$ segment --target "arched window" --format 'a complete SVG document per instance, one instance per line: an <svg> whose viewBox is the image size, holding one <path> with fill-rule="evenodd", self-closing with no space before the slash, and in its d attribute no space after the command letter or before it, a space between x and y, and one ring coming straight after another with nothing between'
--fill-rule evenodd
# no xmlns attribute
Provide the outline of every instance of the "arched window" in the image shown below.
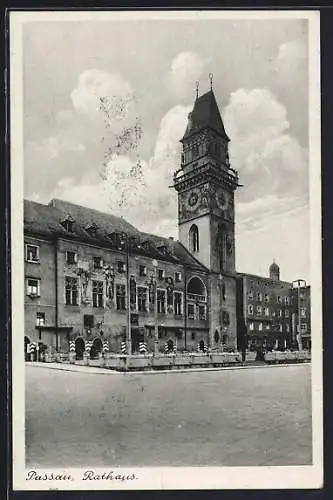
<svg viewBox="0 0 333 500"><path fill-rule="evenodd" d="M206 289L205 285L202 280L198 277L195 276L189 279L187 286L187 293L189 294L193 294L203 296L207 297L206 296Z"/></svg>
<svg viewBox="0 0 333 500"><path fill-rule="evenodd" d="M189 232L190 248L192 252L196 252L199 251L199 232L198 228L194 223L191 227Z"/></svg>

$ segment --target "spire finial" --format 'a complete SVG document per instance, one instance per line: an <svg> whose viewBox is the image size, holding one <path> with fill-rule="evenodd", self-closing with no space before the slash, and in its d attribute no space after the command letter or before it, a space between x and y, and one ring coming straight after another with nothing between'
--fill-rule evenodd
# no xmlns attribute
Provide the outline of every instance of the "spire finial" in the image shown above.
<svg viewBox="0 0 333 500"><path fill-rule="evenodd" d="M196 81L196 98L198 98L199 92L199 81Z"/></svg>
<svg viewBox="0 0 333 500"><path fill-rule="evenodd" d="M213 73L209 73L210 85L210 90L212 90L213 86Z"/></svg>

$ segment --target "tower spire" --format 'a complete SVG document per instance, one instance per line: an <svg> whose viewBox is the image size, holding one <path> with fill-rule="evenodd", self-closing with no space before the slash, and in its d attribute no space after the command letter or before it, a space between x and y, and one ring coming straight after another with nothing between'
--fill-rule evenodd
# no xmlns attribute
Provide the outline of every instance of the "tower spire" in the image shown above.
<svg viewBox="0 0 333 500"><path fill-rule="evenodd" d="M199 81L196 81L196 99L198 99L199 93Z"/></svg>
<svg viewBox="0 0 333 500"><path fill-rule="evenodd" d="M214 89L213 88L213 73L209 73L210 85L210 90Z"/></svg>

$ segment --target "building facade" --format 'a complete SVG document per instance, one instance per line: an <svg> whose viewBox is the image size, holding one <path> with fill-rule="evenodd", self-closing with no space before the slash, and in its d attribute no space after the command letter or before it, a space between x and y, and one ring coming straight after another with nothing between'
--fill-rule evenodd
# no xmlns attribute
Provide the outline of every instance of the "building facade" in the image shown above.
<svg viewBox="0 0 333 500"><path fill-rule="evenodd" d="M239 335L238 340L238 347L245 344L249 350L261 350L310 349L312 344L306 340L311 338L310 307L310 285L299 289L295 287L295 283L280 280L280 268L274 261L269 268L269 277L265 277L239 273L237 284L238 289L237 298L238 322ZM301 325L301 335L298 335L298 321ZM303 282L303 280L297 280L296 283ZM299 309L299 302L302 307Z"/></svg>
<svg viewBox="0 0 333 500"><path fill-rule="evenodd" d="M196 99L182 140L182 158L180 167L175 173L173 179L178 196L179 241L141 232L122 218L56 199L46 205L26 200L24 206L25 279L25 352L32 342L45 349L66 353L71 348L79 359L85 352L94 358L103 350L118 353L224 350L235 350L241 344L246 328L251 349L259 344L266 347L291 345L292 321L291 301L293 297L289 283L280 281L278 265L272 264L269 278L240 274L235 270L235 224L234 193L238 186L238 173L230 166L228 151L229 142L212 89Z"/></svg>
<svg viewBox="0 0 333 500"><path fill-rule="evenodd" d="M25 347L32 342L40 343L41 348L64 352L74 345L78 358L88 349L93 358L106 346L110 352L139 352L143 344L148 351L199 350L228 348L235 349L237 341L236 282L234 247L234 192L238 184L237 172L231 169L228 158L228 140L212 89L196 99L182 142L183 151L181 168L174 174L174 186L178 193L179 219L179 242L141 232L121 218L55 199L46 205L25 200L24 215L25 247Z"/></svg>

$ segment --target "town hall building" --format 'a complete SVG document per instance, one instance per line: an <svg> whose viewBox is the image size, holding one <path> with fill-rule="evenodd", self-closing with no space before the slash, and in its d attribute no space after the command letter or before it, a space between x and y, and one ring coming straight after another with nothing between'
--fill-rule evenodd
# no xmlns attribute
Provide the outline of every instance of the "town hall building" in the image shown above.
<svg viewBox="0 0 333 500"><path fill-rule="evenodd" d="M224 127L213 90L197 97L182 140L181 166L174 174L173 185L178 194L178 215L179 241L141 232L122 218L54 198L46 205L26 200L24 206L25 278L25 350L32 341L50 351L67 353L74 348L78 359L87 351L93 358L104 350L116 353L233 350L241 348L251 335L248 304L244 300L244 294L248 297L250 275L240 275L235 268L235 221L234 194L239 185L238 173L230 166L228 151L229 139ZM268 344L283 346L292 341L286 326L283 331L265 329L265 337L270 339ZM269 280L282 290L280 296L289 296L290 285L278 279ZM257 343L264 341L257 335Z"/></svg>

